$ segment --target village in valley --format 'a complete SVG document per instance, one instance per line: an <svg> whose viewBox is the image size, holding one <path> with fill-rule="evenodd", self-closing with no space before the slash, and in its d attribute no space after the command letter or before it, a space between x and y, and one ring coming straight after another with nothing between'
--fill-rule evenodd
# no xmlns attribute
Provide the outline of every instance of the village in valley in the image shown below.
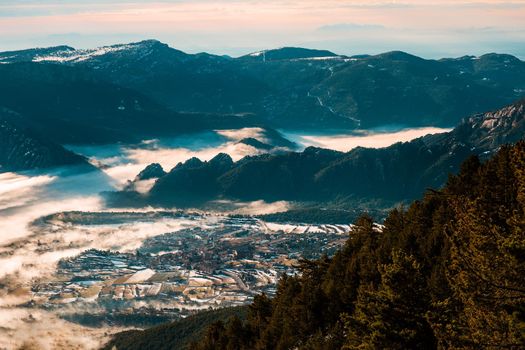
<svg viewBox="0 0 525 350"><path fill-rule="evenodd" d="M129 220L155 220L168 217L196 223L185 226L179 230L149 237L134 251L121 252L107 249L88 249L76 256L59 260L54 277L34 284L31 289L31 301L28 306L55 310L70 320L87 323L110 321L114 324L136 325L151 324L186 316L198 310L247 304L258 294L274 295L277 282L283 274L292 275L298 273L297 267L301 259L314 259L324 255L333 255L346 241L351 225L319 225L270 223L254 217L244 216L229 216L189 213L129 213L106 215L102 213L77 213L56 214L42 220L38 225L58 227L65 224L91 227L101 224L119 225ZM106 315L111 315L111 320L105 319Z"/></svg>

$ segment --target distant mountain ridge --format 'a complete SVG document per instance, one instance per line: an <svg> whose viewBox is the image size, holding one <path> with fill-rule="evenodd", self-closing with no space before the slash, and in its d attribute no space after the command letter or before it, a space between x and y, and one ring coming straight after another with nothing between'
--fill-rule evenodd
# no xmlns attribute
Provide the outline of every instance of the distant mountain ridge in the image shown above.
<svg viewBox="0 0 525 350"><path fill-rule="evenodd" d="M332 57L342 57L330 51L326 50L322 50L310 49L295 47L284 47L282 48L269 50L265 50L252 53L240 57L240 59L251 60L257 60L265 62L267 61L286 60L302 59L315 58L319 58L317 59Z"/></svg>
<svg viewBox="0 0 525 350"><path fill-rule="evenodd" d="M457 172L461 163L471 155L487 157L505 143L514 143L525 136L525 99L500 110L472 116L465 119L450 132L426 136L407 142L380 149L357 148L345 153L311 147L299 153L293 152L275 155L269 154L244 158L235 163L226 155L220 155L208 163L193 158L177 166L156 182L145 200L160 204L174 204L197 200L210 200L221 198L243 200L269 200L329 201L337 199L382 200L393 202L407 200L417 197L427 188L439 188L447 179L449 174Z"/></svg>
<svg viewBox="0 0 525 350"><path fill-rule="evenodd" d="M410 126L445 126L456 125L462 116L500 108L525 95L525 63L512 55L489 54L478 57L468 56L450 59L428 60L399 51L394 51L376 55L340 56L330 51L288 47L272 50L266 50L237 58L224 57L205 53L188 54L155 40L148 40L142 42L109 46L91 50L73 50L67 46L52 48L0 53L0 62L4 64L23 61L52 63L87 69L93 77L136 91L172 111L253 116L272 127L299 129L374 127L390 124Z"/></svg>

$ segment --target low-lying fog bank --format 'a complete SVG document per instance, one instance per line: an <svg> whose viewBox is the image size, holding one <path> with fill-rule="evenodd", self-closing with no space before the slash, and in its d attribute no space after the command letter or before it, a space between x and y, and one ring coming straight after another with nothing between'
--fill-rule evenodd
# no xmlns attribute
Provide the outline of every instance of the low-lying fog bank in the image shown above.
<svg viewBox="0 0 525 350"><path fill-rule="evenodd" d="M31 287L36 283L54 279L57 264L60 259L76 256L91 248L124 252L132 252L139 247L145 239L189 227L205 227L216 220L213 216L194 221L183 218L160 217L151 221L147 215L121 223L93 223L87 224L52 222L43 226L38 219L56 213L67 211L90 212L105 212L98 192L114 188L114 181L102 172L86 173L62 177L63 169L56 169L48 175L4 173L0 175L0 264L0 344L14 349L24 346L31 349L95 349L107 338L107 334L121 330L117 327L89 328L66 321L53 312L23 305L31 302ZM267 213L286 210L288 206L285 202L271 204L259 201L252 203L217 203L217 209L242 214ZM152 208L132 209L136 212L150 212Z"/></svg>
<svg viewBox="0 0 525 350"><path fill-rule="evenodd" d="M420 137L430 134L443 133L452 130L451 128L424 127L422 128L416 128L404 129L380 128L373 130L358 130L353 133L347 134L334 133L334 134L321 133L317 134L307 134L299 132L287 132L283 131L285 137L299 144L303 147L313 146L323 148L335 150L343 152L347 152L357 147L378 148L387 147L398 142L407 142Z"/></svg>
<svg viewBox="0 0 525 350"><path fill-rule="evenodd" d="M236 161L247 155L257 155L268 151L240 141L251 138L270 145L275 142L260 128L247 128L238 130L223 130L158 140L150 140L134 146L117 145L68 147L74 151L85 156L103 171L76 174L74 169L56 169L44 173L30 172L22 174L12 173L0 173L0 268L0 344L13 348L24 346L42 349L77 348L93 349L97 347L111 329L94 329L67 322L50 312L21 306L30 301L30 289L33 283L53 275L59 259L75 256L91 248L125 251L137 249L145 239L191 226L206 226L209 219L198 220L174 219L166 218L150 221L141 220L109 225L80 225L59 223L49 226L44 231L35 221L51 214L67 211L94 212L106 211L99 192L120 189L150 163L159 163L168 171L178 163L193 157L208 161L221 151L228 154ZM399 141L407 141L425 134L448 131L448 129L422 128L391 132L380 131L347 135L309 135L283 132L284 137L296 143L299 150L309 146L314 146L346 151L357 146L384 147ZM225 201L213 203L214 209L219 215L223 212L246 215L266 214L285 211L293 207L287 202L267 203L263 201L240 203ZM152 208L139 208L132 211L151 212Z"/></svg>
<svg viewBox="0 0 525 350"><path fill-rule="evenodd" d="M109 176L116 181L117 187L123 187L128 180L132 180L141 170L151 163L159 163L167 172L179 163L187 160L192 157L196 157L203 161L210 160L219 153L229 154L235 162L246 156L251 156L269 152L268 150L257 148L241 141L248 139L255 139L264 144L272 145L275 140L270 139L263 128L245 128L236 130L220 130L145 141L140 144L132 145L68 146L70 150L88 157L93 164L99 167ZM281 132L285 139L289 140L297 145L296 150L300 151L309 146L313 146L346 152L358 146L374 148L386 147L398 142L406 142L425 135L446 132L450 129L432 127L407 129L380 128L373 130L360 130L350 133L330 133L308 134L283 130ZM273 151L292 150L277 146ZM148 189L147 183L144 190Z"/></svg>
<svg viewBox="0 0 525 350"><path fill-rule="evenodd" d="M240 141L251 138L255 139L265 144L272 145L275 140L270 140L263 128L245 128L237 130L220 130L152 140L146 140L136 145L118 145L80 146L66 146L70 150L88 157L92 163L100 168L121 186L125 185L127 180L132 180L143 168L152 163L160 163L167 172L179 163L183 162L192 157L196 157L204 161L211 159L219 153L227 153L236 161L248 155L256 155L268 152L268 150L262 150Z"/></svg>

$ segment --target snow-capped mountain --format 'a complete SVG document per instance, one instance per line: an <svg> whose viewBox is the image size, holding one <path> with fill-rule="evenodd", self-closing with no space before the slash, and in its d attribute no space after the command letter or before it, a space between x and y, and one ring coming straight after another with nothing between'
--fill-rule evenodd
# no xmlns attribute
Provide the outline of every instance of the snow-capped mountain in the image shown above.
<svg viewBox="0 0 525 350"><path fill-rule="evenodd" d="M125 44L120 44L100 47L92 49L76 49L69 46L61 46L46 48L38 48L25 50L6 52L0 53L0 62L4 63L27 62L27 61L38 62L71 63L77 63L96 59L101 56L110 55L116 56L118 54L132 56L145 56L152 53L156 47L168 47L156 40L146 40L140 42Z"/></svg>

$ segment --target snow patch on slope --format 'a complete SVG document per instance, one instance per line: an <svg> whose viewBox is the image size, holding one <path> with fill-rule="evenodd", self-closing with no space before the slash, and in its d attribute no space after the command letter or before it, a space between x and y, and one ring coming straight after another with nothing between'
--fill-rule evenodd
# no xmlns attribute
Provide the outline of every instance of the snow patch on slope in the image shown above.
<svg viewBox="0 0 525 350"><path fill-rule="evenodd" d="M33 58L33 62L80 62L91 59L97 56L101 56L110 53L129 49L133 46L129 45L118 45L114 46L103 47L95 49L91 49L70 51L60 51L50 55L42 56L37 56Z"/></svg>
<svg viewBox="0 0 525 350"><path fill-rule="evenodd" d="M71 62L73 63L86 61L101 56L112 53L127 51L131 51L146 50L147 53L152 46L152 45L159 42L153 40L149 40L141 42L126 44L121 44L109 46L105 46L93 49L86 49L68 50L66 49L54 52L48 55L37 55L33 58L32 62L53 62L60 63Z"/></svg>

